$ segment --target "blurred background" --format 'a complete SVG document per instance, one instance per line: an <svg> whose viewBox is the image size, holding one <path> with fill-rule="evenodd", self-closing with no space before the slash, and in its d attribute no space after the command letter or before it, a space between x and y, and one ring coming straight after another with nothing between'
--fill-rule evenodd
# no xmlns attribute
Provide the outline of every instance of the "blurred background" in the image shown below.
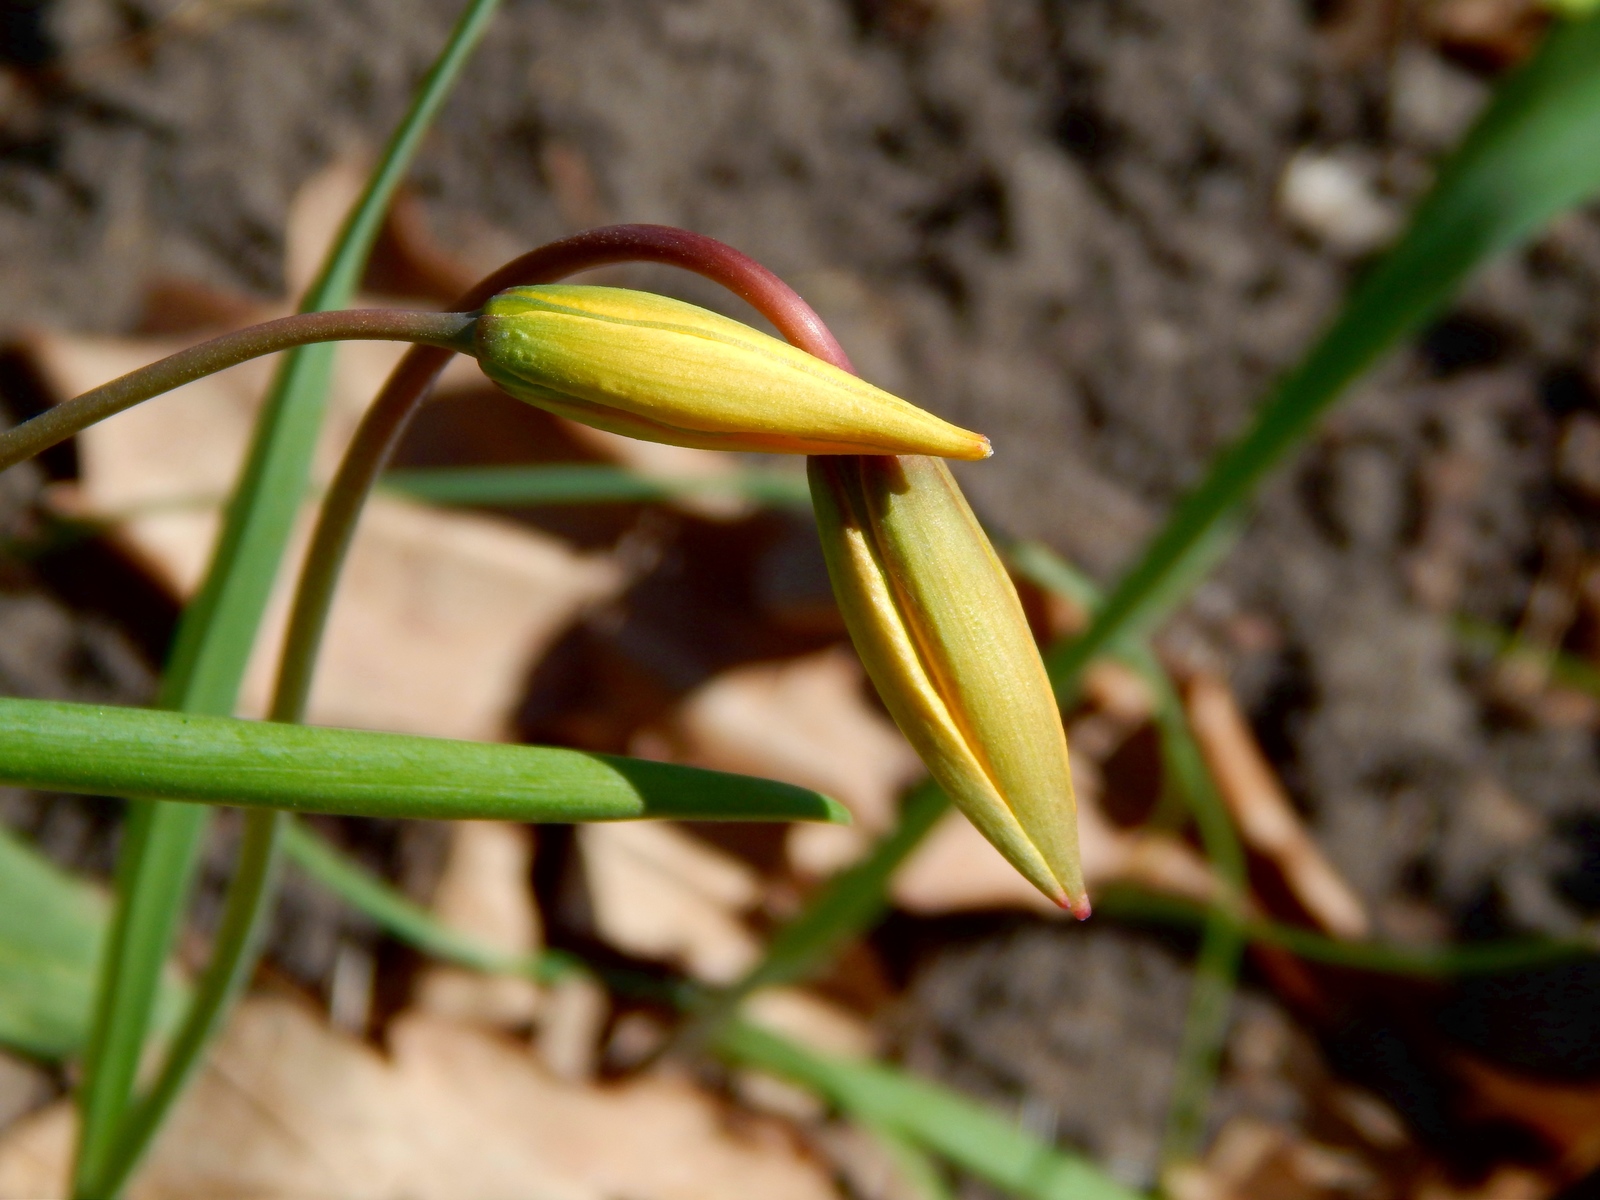
<svg viewBox="0 0 1600 1200"><path fill-rule="evenodd" d="M1498 81L1539 43L1549 14L1523 0L507 0L422 151L364 284L376 302L439 306L499 261L559 235L619 220L677 224L723 239L772 267L821 311L866 378L993 439L996 457L957 474L997 536L1045 546L1092 580L1109 585L1394 236ZM1331 938L1415 947L1590 936L1600 904L1600 353L1600 212L1575 211L1481 273L1424 334L1366 378L1254 501L1241 539L1157 639L1244 842L1258 912ZM324 821L318 829L443 917L513 950L556 945L611 963L725 984L752 965L770 931L883 830L920 769L863 682L833 604L793 463L743 463L584 433L498 395L463 368L407 438L403 467L609 462L664 481L711 480L680 501L438 511L394 497L374 509L339 607L313 717L331 723L624 752L789 779L837 795L857 813L852 831L753 826L582 830ZM6 0L0 16L0 400L12 421L208 333L288 309L461 7L450 0ZM533 1163L524 1195L662 1196L731 1194L760 1195L916 1196L891 1163L809 1096L674 1052L669 1018L647 1004L473 977L431 966L300 875L291 875L251 1007L223 1047L244 1101L229 1109L210 1074L158 1153L159 1195L435 1195L351 1184L312 1133L312 1098L261 1082L261 1051L349 1065L348 1095L398 1070L421 1097L419 1045L468 1027L487 1064L449 1086L490 1095L501 1070L547 1072L577 1112L664 1087L701 1130L644 1157L722 1155L694 1182L592 1174L617 1146L569 1135L548 1193ZM1165 1181L1173 1200L1579 1200L1600 1190L1600 973L1590 957L1456 976L1326 967L1263 948L1247 953L1196 1158ZM1137 1190L1156 1187L1194 976L1195 928L1114 906L1081 926L1053 918L955 817L937 827L895 877L890 915L807 987L772 994L773 1019L831 1049L876 1054L956 1088ZM0 690L15 695L148 704L182 600L198 578L267 370L240 370L124 416L0 479ZM1092 885L1204 900L1215 883L1165 779L1152 697L1135 674L1107 663L1068 713ZM106 880L116 857L116 802L8 791L0 818L61 866ZM47 1155L71 1066L23 1053L0 1058L0 1185ZM382 346L343 351L328 456L396 357ZM656 289L753 321L735 299L668 269L612 269L590 281ZM202 963L235 827L220 825L184 955ZM302 1165L240 1183L182 1148L227 1142ZM1043 641L1081 628L1084 609L1024 582L1024 599ZM952 1195L997 1196L992 1184L954 1172ZM735 486L745 470L764 472L765 502Z"/></svg>

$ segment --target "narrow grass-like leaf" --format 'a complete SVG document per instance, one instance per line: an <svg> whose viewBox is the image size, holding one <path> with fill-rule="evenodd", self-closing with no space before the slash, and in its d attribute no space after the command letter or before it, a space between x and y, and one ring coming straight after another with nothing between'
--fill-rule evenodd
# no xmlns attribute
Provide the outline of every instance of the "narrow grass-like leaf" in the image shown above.
<svg viewBox="0 0 1600 1200"><path fill-rule="evenodd" d="M0 825L0 1044L45 1059L64 1058L80 1050L86 1036L97 965L102 951L110 904L100 889L60 869L14 833ZM186 994L170 974L165 979L156 1008L156 1028L171 1028Z"/></svg>
<svg viewBox="0 0 1600 1200"><path fill-rule="evenodd" d="M880 1127L873 1127L860 1123L883 1148L893 1165L906 1192L915 1200L956 1200L955 1195L944 1179L938 1165L921 1146L897 1132Z"/></svg>
<svg viewBox="0 0 1600 1200"><path fill-rule="evenodd" d="M1444 168L1403 235L1350 296L1335 321L1299 365L1273 391L1245 434L1215 459L1202 483L1184 500L1113 591L1085 634L1052 650L1047 660L1057 691L1070 689L1085 664L1128 630L1148 627L1151 609L1171 599L1171 581L1272 470L1309 434L1315 422L1355 379L1439 309L1477 266L1535 232L1546 221L1600 189L1600 15L1556 24L1532 59L1499 87L1489 107Z"/></svg>
<svg viewBox="0 0 1600 1200"><path fill-rule="evenodd" d="M162 705L190 712L230 714L309 479L311 459L322 423L334 349L315 345L287 354L263 409L208 570L197 595L183 616L162 686ZM79 1200L104 1200L120 1191L121 1181L103 1177L133 1089L163 965L181 921L205 828L206 810L202 807L133 801L116 876L118 901L97 988L96 1008L79 1097L81 1120L72 1191ZM305 312L345 307L353 295L395 190L430 124L498 5L498 0L470 0L443 53L427 75L300 308ZM206 1002L213 993L228 994L238 982L221 963L215 985L203 985L194 1020L214 1027L220 1004ZM192 1064L174 1063L168 1068L185 1075Z"/></svg>
<svg viewBox="0 0 1600 1200"><path fill-rule="evenodd" d="M1563 651L1542 649L1531 646L1514 632L1486 623L1461 618L1454 622L1454 630L1461 644L1471 650L1514 661L1526 661L1544 675L1550 683L1582 692L1600 698L1600 669L1581 658Z"/></svg>
<svg viewBox="0 0 1600 1200"><path fill-rule="evenodd" d="M876 843L868 856L837 874L821 887L799 916L775 931L760 962L730 990L741 995L762 987L798 982L825 968L846 943L868 931L882 916L887 906L885 892L891 876L949 808L949 800L932 781L924 781L906 795L896 827Z"/></svg>
<svg viewBox="0 0 1600 1200"><path fill-rule="evenodd" d="M849 821L846 809L828 797L790 784L676 765L555 748L518 746L252 721L157 710L0 698L0 781L36 788L379 817L576 822L644 818Z"/></svg>
<svg viewBox="0 0 1600 1200"><path fill-rule="evenodd" d="M1061 1152L980 1104L950 1090L876 1062L851 1060L820 1054L748 1023L735 1021L722 1034L715 1045L718 1053L741 1065L766 1071L817 1092L845 1113L868 1124L892 1130L929 1149L956 1166L1008 1192L1033 1200L1135 1200L1138 1194L1110 1178L1084 1159Z"/></svg>
<svg viewBox="0 0 1600 1200"><path fill-rule="evenodd" d="M891 876L950 807L948 797L931 781L924 781L906 794L895 829L877 841L867 856L828 880L794 918L775 932L757 963L738 981L719 991L706 993L695 1006L695 1013L684 1041L700 1046L734 1015L742 1001L758 988L798 982L827 966L845 945L874 926L887 908L886 892Z"/></svg>
<svg viewBox="0 0 1600 1200"><path fill-rule="evenodd" d="M1309 962L1370 973L1435 978L1501 973L1600 955L1600 944L1593 940L1513 939L1428 947L1413 947L1373 941L1355 942L1331 938L1314 930L1255 918L1243 918L1222 908L1207 908L1187 899L1124 886L1107 889L1096 900L1096 912L1125 919L1194 928L1210 920L1229 924L1250 942L1284 949Z"/></svg>
<svg viewBox="0 0 1600 1200"><path fill-rule="evenodd" d="M871 1130L884 1131L926 1149L1010 1192L1037 1200L1133 1200L1136 1194L1109 1179L1087 1162L1055 1150L977 1102L883 1064L835 1059L819 1055L774 1033L735 1021L715 1037L711 1047L726 1058L782 1076L814 1091ZM450 929L309 832L298 828L287 844L291 855L298 864L391 932L418 948L467 967L530 974L528 959L506 957ZM908 819L923 820L942 796L932 789L921 794L922 809L908 811ZM546 975L585 969L564 956L546 968ZM688 1007L699 1007L687 988Z"/></svg>
<svg viewBox="0 0 1600 1200"><path fill-rule="evenodd" d="M1211 912L1203 918L1202 937L1177 1065L1163 1146L1163 1160L1170 1163L1191 1157L1199 1148L1222 1049L1231 1020L1231 1002L1246 940L1237 924ZM1244 896L1247 884L1245 856L1230 816L1191 731L1182 700L1168 675L1138 630L1125 630L1108 650L1141 675L1154 700L1154 719L1161 740L1163 765L1197 825L1209 862L1236 901ZM1094 613L1103 601L1093 582L1047 548L1032 542L1009 546L1006 557L1020 574ZM1206 557L1215 539L1206 539L1191 560ZM1187 582L1187 571L1172 577ZM1169 602L1180 589L1169 588Z"/></svg>
<svg viewBox="0 0 1600 1200"><path fill-rule="evenodd" d="M667 479L645 476L621 467L593 464L559 464L540 466L496 466L391 470L383 477L382 486L415 499L442 505L525 506L667 501L700 497L734 497L759 504L810 509L809 491L804 475L773 470L747 470L725 476Z"/></svg>
<svg viewBox="0 0 1600 1200"><path fill-rule="evenodd" d="M551 973L544 967L545 955L509 956L440 922L433 914L367 871L297 821L292 821L283 839L285 855L301 869L386 930L422 953L485 973L527 976L541 980Z"/></svg>

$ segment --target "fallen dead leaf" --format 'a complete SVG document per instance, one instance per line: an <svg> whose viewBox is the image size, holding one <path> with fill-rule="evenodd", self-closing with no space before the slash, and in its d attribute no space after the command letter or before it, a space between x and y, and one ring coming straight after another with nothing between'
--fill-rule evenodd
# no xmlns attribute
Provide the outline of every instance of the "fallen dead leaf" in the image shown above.
<svg viewBox="0 0 1600 1200"><path fill-rule="evenodd" d="M609 556L576 554L554 539L508 522L473 514L442 511L379 496L365 513L333 610L309 714L313 722L478 739L502 737L507 714L537 653L581 610L617 593L625 582L623 568ZM115 527L115 539L178 597L194 594L221 523L215 503L227 493L240 466L273 364L260 360L186 386L88 429L77 438L81 478L76 490L54 494L72 515L131 516ZM34 332L21 345L54 395L63 400L178 349L186 343ZM366 342L345 344L337 357L327 425L319 445L316 477L327 478L359 418L404 347ZM336 167L308 184L289 231L290 276L298 281L319 257L352 197L352 172ZM280 584L247 677L241 712L263 714L275 676L290 580ZM290 560L296 561L307 532L308 513Z"/></svg>
<svg viewBox="0 0 1600 1200"><path fill-rule="evenodd" d="M537 656L581 611L620 591L626 575L618 563L606 556L576 554L556 540L494 518L440 511L381 497L370 504L349 557L340 591L334 603L309 711L314 722L477 739L504 737L506 719ZM267 676L257 672L247 681L246 702L265 707Z"/></svg>
<svg viewBox="0 0 1600 1200"><path fill-rule="evenodd" d="M581 825L577 834L597 932L612 945L634 955L676 963L696 979L712 983L729 983L756 961L761 946L739 917L757 903L761 890L751 868L663 821Z"/></svg>
<svg viewBox="0 0 1600 1200"><path fill-rule="evenodd" d="M894 876L890 891L893 902L904 911L927 916L974 910L1019 908L1058 918L1063 911L1032 887L958 811L947 814ZM1206 862L1186 844L1167 834L1119 829L1106 820L1099 803L1100 787L1098 766L1074 744L1072 764L1078 807L1079 846L1085 879L1091 894L1114 883L1129 883L1210 904L1218 895L1217 881Z"/></svg>
<svg viewBox="0 0 1600 1200"><path fill-rule="evenodd" d="M1333 936L1355 940L1367 936L1371 923L1362 902L1321 851L1302 824L1224 680L1207 673L1198 673L1188 681L1185 697L1193 732L1226 804L1247 846L1272 861L1297 899L1318 926Z"/></svg>
<svg viewBox="0 0 1600 1200"><path fill-rule="evenodd" d="M531 890L532 834L525 826L494 822L457 822L452 828L450 851L433 900L433 909L442 922L505 954L529 957L540 948L539 920ZM454 967L433 964L419 978L414 1007L434 1015L512 1029L530 1024L540 1006L540 989L532 979L488 975Z"/></svg>
<svg viewBox="0 0 1600 1200"><path fill-rule="evenodd" d="M759 663L725 672L687 696L672 719L672 756L691 765L772 778L821 791L843 802L855 818L852 826L796 824L788 834L788 855L797 872L814 877L830 874L861 856L872 841L893 824L896 796L924 773L920 761L891 722L865 701L863 672L853 655L839 647L776 663Z"/></svg>
<svg viewBox="0 0 1600 1200"><path fill-rule="evenodd" d="M1546 1200L1557 1190L1550 1180L1528 1169L1510 1165L1496 1167L1480 1184L1461 1184L1441 1178L1426 1179L1415 1188L1411 1195L1411 1200Z"/></svg>
<svg viewBox="0 0 1600 1200"><path fill-rule="evenodd" d="M903 1164L882 1140L859 1126L843 1122L833 1122L808 1131L812 1140L835 1168L850 1190L851 1195L864 1200L927 1200L928 1194L922 1182L909 1179Z"/></svg>
<svg viewBox="0 0 1600 1200"><path fill-rule="evenodd" d="M465 1196L551 1200L746 1200L825 1200L836 1195L821 1169L800 1157L776 1128L746 1117L734 1134L712 1100L683 1079L658 1075L607 1089L559 1082L523 1051L497 1037L427 1015L405 1015L391 1028L391 1058L325 1027L301 1004L279 999L254 999L241 1006L193 1089L182 1101L129 1194L130 1200L308 1200L454 1200ZM0 1198L42 1200L63 1195L75 1118L63 1102L24 1122L0 1146Z"/></svg>
<svg viewBox="0 0 1600 1200"><path fill-rule="evenodd" d="M784 987L759 989L744 1002L740 1014L746 1019L827 1055L864 1059L876 1052L878 1040L864 1018L806 989ZM762 1071L740 1070L734 1074L734 1084L740 1099L756 1110L807 1123L820 1120L828 1108L816 1094Z"/></svg>
<svg viewBox="0 0 1600 1200"><path fill-rule="evenodd" d="M751 1021L825 1054L850 1057L869 1057L878 1050L878 1040L871 1027L861 1016L804 988L772 987L758 990L743 1003L742 1015Z"/></svg>
<svg viewBox="0 0 1600 1200"><path fill-rule="evenodd" d="M600 1041L610 1009L609 996L602 985L585 975L571 975L548 986L541 1002L535 1040L537 1052L549 1071L558 1078L572 1083L594 1078L600 1057Z"/></svg>
<svg viewBox="0 0 1600 1200"><path fill-rule="evenodd" d="M1203 1161L1176 1164L1163 1173L1163 1189L1170 1200L1320 1200L1325 1197L1370 1195L1378 1180L1370 1163L1352 1152L1311 1141L1297 1131L1246 1115L1230 1119L1217 1135Z"/></svg>
<svg viewBox="0 0 1600 1200"><path fill-rule="evenodd" d="M1451 1064L1465 1086L1463 1102L1473 1115L1488 1120L1506 1120L1535 1131L1553 1149L1567 1178L1576 1180L1600 1166L1600 1088L1592 1083L1571 1083L1525 1076L1460 1052L1451 1056Z"/></svg>

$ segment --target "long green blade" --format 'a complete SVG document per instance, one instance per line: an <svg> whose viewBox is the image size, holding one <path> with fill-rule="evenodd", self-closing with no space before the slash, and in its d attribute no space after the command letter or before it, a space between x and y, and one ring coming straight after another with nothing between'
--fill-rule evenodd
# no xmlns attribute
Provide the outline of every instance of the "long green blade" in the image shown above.
<svg viewBox="0 0 1600 1200"><path fill-rule="evenodd" d="M312 454L322 423L334 349L317 345L287 354L266 402L209 569L197 597L185 611L163 685L162 703L169 708L219 714L230 713L308 481ZM103 1190L98 1181L130 1098L162 970L180 922L205 829L206 809L188 806L134 802L116 875L118 901L100 977L96 1010L79 1097L82 1122L74 1172L74 1194L86 1197ZM335 244L321 275L301 304L305 312L346 306L359 280L392 196L433 118L497 7L497 0L471 0L440 59L434 64Z"/></svg>
<svg viewBox="0 0 1600 1200"><path fill-rule="evenodd" d="M724 1057L783 1076L814 1091L869 1128L933 1152L1000 1187L1033 1200L1135 1200L1136 1195L1102 1174L1090 1163L1058 1151L986 1108L937 1084L919 1080L889 1065L823 1057L774 1033L735 1020L711 1044ZM389 931L423 951L475 969L550 977L583 967L564 957L537 969L526 959L506 957L452 930L307 831L298 828L286 844L291 857L307 871ZM910 814L912 821L943 810L943 796L930 788L916 801L922 808Z"/></svg>
<svg viewBox="0 0 1600 1200"><path fill-rule="evenodd" d="M109 910L109 899L96 887L60 869L6 828L0 825L0 1043L47 1060L66 1057L82 1047L93 995L96 966L102 951ZM170 974L166 976L157 1006L156 1027L168 1028L179 1013L184 993Z"/></svg>
<svg viewBox="0 0 1600 1200"><path fill-rule="evenodd" d="M667 501L706 496L740 498L755 503L810 508L809 490L804 476L775 470L748 470L725 476L693 478L652 478L621 467L592 464L558 464L541 466L430 468L389 471L383 478L382 487L420 500L443 505L522 506Z"/></svg>
<svg viewBox="0 0 1600 1200"><path fill-rule="evenodd" d="M1061 1152L979 1103L879 1063L844 1059L821 1054L741 1021L728 1026L717 1042L718 1052L743 1065L759 1068L815 1090L853 1118L896 1132L1004 1190L1031 1200L1136 1200L1138 1194L1105 1175L1087 1161Z"/></svg>
<svg viewBox="0 0 1600 1200"><path fill-rule="evenodd" d="M951 806L945 794L932 781L924 781L906 795L895 828L876 842L867 856L827 881L792 920L776 930L756 964L740 979L720 991L706 993L696 1004L684 1043L696 1047L705 1045L736 1014L744 999L759 988L798 982L825 968L847 944L874 927L888 906L886 894L891 876Z"/></svg>
<svg viewBox="0 0 1600 1200"><path fill-rule="evenodd" d="M683 766L555 748L518 746L241 720L156 710L0 698L0 781L43 789L382 817L576 822L644 818L849 821L845 808L825 796L793 785Z"/></svg>
<svg viewBox="0 0 1600 1200"><path fill-rule="evenodd" d="M1439 309L1474 270L1493 255L1525 239L1556 214L1586 199L1600 187L1600 15L1556 25L1532 60L1498 89L1494 100L1446 166L1401 239L1349 298L1335 321L1300 365L1275 388L1245 435L1215 460L1206 478L1180 505L1118 585L1083 636L1052 651L1046 661L1058 691L1069 691L1085 663L1130 629L1142 627L1185 563L1311 430L1314 423L1356 378Z"/></svg>

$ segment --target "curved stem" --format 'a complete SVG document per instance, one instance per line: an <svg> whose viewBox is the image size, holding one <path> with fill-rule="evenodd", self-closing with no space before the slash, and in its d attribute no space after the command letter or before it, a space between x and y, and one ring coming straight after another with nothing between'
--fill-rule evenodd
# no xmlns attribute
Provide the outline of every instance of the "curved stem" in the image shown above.
<svg viewBox="0 0 1600 1200"><path fill-rule="evenodd" d="M167 1065L146 1095L141 1097L125 1117L103 1174L109 1185L108 1195L116 1195L132 1173L176 1099L186 1086L192 1069L221 1024L248 975L231 969L219 977L212 965L167 1056ZM271 894L281 858L282 836L292 818L288 812L272 809L247 809L238 857L212 953L212 964L254 963L266 931L264 896Z"/></svg>
<svg viewBox="0 0 1600 1200"><path fill-rule="evenodd" d="M272 720L298 723L304 716L314 665L340 569L366 500L411 419L455 351L469 352L462 325L446 337L421 338L399 363L358 427L324 501L297 588L270 714ZM620 225L591 231L546 245L503 266L466 293L455 307L470 312L507 287L555 281L586 269L626 262L656 262L691 270L725 286L764 315L790 343L845 370L854 370L847 356L816 312L781 279L751 258L711 238L666 226ZM229 885L223 926L191 1014L154 1087L134 1111L102 1178L112 1181L112 1195L132 1171L236 993L248 977L258 949L284 826L276 813L251 812L246 818L239 867ZM108 415L147 397L139 396L102 414ZM0 470L5 466L5 437L0 434ZM324 319L352 316L347 313L312 314Z"/></svg>
<svg viewBox="0 0 1600 1200"><path fill-rule="evenodd" d="M469 350L474 316L463 313L433 313L383 309L361 309L291 315L222 335L138 369L80 395L0 435L0 470L7 469L104 419L161 394L256 357L312 343L351 340L390 340Z"/></svg>
<svg viewBox="0 0 1600 1200"><path fill-rule="evenodd" d="M287 631L272 719L300 720L309 693L315 661L340 570L364 504L409 423L449 359L451 350L420 346L408 351L363 419L330 486L305 561ZM753 259L709 237L665 226L621 225L594 230L549 244L504 265L460 298L457 307L473 310L507 287L550 282L596 267L626 262L653 262L682 267L719 283L749 303L795 346L853 373L849 358L817 313L781 279Z"/></svg>

